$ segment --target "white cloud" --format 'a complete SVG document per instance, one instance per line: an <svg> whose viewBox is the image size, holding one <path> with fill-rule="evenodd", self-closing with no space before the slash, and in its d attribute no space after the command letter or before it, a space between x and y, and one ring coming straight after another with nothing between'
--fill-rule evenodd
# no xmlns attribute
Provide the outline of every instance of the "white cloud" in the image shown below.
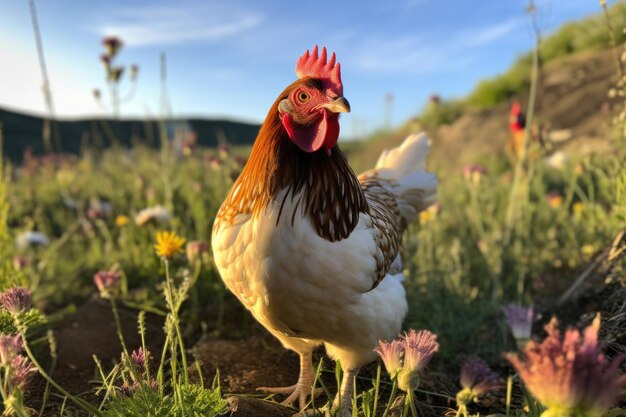
<svg viewBox="0 0 626 417"><path fill-rule="evenodd" d="M176 6L149 6L141 8L128 8L118 11L111 19L114 23L107 23L99 26L98 30L99 34L120 36L128 46L138 46L172 44L193 41L217 41L237 36L258 26L264 19L262 15L244 8L237 7L231 2L225 2L221 4L190 4L186 5L177 3Z"/></svg>
<svg viewBox="0 0 626 417"><path fill-rule="evenodd" d="M476 47L486 45L499 39L520 28L523 22L520 18L512 19L495 25L477 29L474 29L465 33L458 37L458 45L461 47Z"/></svg>

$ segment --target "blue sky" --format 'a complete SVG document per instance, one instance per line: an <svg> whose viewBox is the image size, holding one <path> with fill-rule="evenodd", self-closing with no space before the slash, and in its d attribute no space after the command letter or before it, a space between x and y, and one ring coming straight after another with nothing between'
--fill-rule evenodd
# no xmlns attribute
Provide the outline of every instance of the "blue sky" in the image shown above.
<svg viewBox="0 0 626 417"><path fill-rule="evenodd" d="M533 42L523 0L459 0L333 1L319 0L315 2L231 0L227 1L191 0L167 1L77 0L38 0L37 7L56 110L62 118L107 113L93 101L92 88L101 88L107 101L104 72L98 57L102 51L100 41L103 35L119 35L126 43L118 58L120 64L138 64L140 69L136 95L122 107L122 116L157 115L160 111L159 56L162 51L167 55L167 88L173 115L217 117L261 122L278 93L295 78L294 69L297 58L315 44L325 45L336 52L341 63L344 92L352 106L352 113L341 119L345 136L381 127L385 119L385 95L393 94L392 123L398 124L417 113L431 94L453 97L466 95L478 80L503 72L520 53L530 50ZM27 0L0 0L0 106L37 113L44 113L40 75ZM565 22L601 11L597 0L536 0L543 31L550 32ZM128 85L122 84L122 95Z"/></svg>

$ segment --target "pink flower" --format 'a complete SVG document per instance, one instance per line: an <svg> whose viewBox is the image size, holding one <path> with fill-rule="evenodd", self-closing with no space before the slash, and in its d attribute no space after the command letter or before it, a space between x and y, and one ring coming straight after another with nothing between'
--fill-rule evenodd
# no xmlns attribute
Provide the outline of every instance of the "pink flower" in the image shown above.
<svg viewBox="0 0 626 417"><path fill-rule="evenodd" d="M11 375L11 379L13 386L23 390L27 387L31 379L32 374L38 370L31 364L27 358L21 355L18 355L13 358L10 365Z"/></svg>
<svg viewBox="0 0 626 417"><path fill-rule="evenodd" d="M398 387L405 391L417 389L420 382L419 378L422 370L430 361L435 353L439 350L439 345L436 340L437 336L433 333L427 330L421 330L419 331L411 330L404 337L404 359L403 368L398 377Z"/></svg>
<svg viewBox="0 0 626 417"><path fill-rule="evenodd" d="M463 175L465 179L476 185L476 184L480 183L482 176L487 175L488 171L486 168L478 165L468 165L463 168Z"/></svg>
<svg viewBox="0 0 626 417"><path fill-rule="evenodd" d="M0 293L0 303L5 309L14 314L22 312L31 308L32 304L32 293L28 289L21 287L16 287L3 291L5 292Z"/></svg>
<svg viewBox="0 0 626 417"><path fill-rule="evenodd" d="M382 359L386 369L392 379L396 378L399 372L401 371L403 366L402 359L404 348L404 343L399 340L394 340L390 342L379 341L379 346L374 350Z"/></svg>
<svg viewBox="0 0 626 417"><path fill-rule="evenodd" d="M601 350L598 341L598 334L600 326L600 314L582 333L575 329L568 329L563 337L558 329L558 322L555 317L545 328L548 335L542 343L530 340L521 356L514 353L507 354L507 358L517 370L533 396L550 410L566 415L578 413L588 417L599 417L620 398L622 388L626 383L626 376L620 373L621 358L610 363Z"/></svg>
<svg viewBox="0 0 626 417"><path fill-rule="evenodd" d="M99 291L102 298L109 298L113 295L116 295L119 291L119 285L121 280L121 276L118 272L112 271L98 271L94 276L93 280Z"/></svg>
<svg viewBox="0 0 626 417"><path fill-rule="evenodd" d="M192 241L187 243L186 248L186 253L187 259L190 264L194 264L197 260L202 260L202 255L210 253L210 246L208 243L201 241Z"/></svg>
<svg viewBox="0 0 626 417"><path fill-rule="evenodd" d="M398 387L405 391L417 389L419 385L421 372L425 366L429 363L433 356L439 349L439 345L436 340L437 336L433 333L427 330L416 331L411 330L399 340L395 340L390 343L379 341L379 345L375 350L381 357L387 370L392 378L398 378Z"/></svg>
<svg viewBox="0 0 626 417"><path fill-rule="evenodd" d="M0 338L0 366L8 366L17 355L22 351L23 345L22 339L20 335L2 335Z"/></svg>
<svg viewBox="0 0 626 417"><path fill-rule="evenodd" d="M519 348L523 348L531 336L533 320L534 320L534 308L532 305L528 306L523 306L516 304L510 304L502 308L502 310L505 315L507 323L517 343Z"/></svg>
<svg viewBox="0 0 626 417"><path fill-rule="evenodd" d="M137 372L142 377L147 371L146 363L148 365L152 357L151 353L149 351L145 351L141 348L132 351L131 356L131 361Z"/></svg>
<svg viewBox="0 0 626 417"><path fill-rule="evenodd" d="M481 397L499 387L498 378L497 374L487 365L487 363L478 357L470 357L463 365L461 369L460 382L463 389L457 394L457 402L463 404L468 404L476 401Z"/></svg>

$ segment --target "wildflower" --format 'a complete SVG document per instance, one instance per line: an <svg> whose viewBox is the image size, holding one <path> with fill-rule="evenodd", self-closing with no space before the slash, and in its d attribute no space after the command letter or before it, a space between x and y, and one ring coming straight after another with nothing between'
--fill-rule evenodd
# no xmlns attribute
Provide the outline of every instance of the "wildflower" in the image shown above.
<svg viewBox="0 0 626 417"><path fill-rule="evenodd" d="M100 56L100 60L108 74L109 70L110 72L111 66L111 58L109 55L105 54L101 54Z"/></svg>
<svg viewBox="0 0 626 417"><path fill-rule="evenodd" d="M118 37L114 36L108 36L102 39L102 43L105 49L106 53L110 58L114 57L123 45L122 41Z"/></svg>
<svg viewBox="0 0 626 417"><path fill-rule="evenodd" d="M579 215L583 212L585 208L585 204L582 202L577 202L572 205L572 210L575 215Z"/></svg>
<svg viewBox="0 0 626 417"><path fill-rule="evenodd" d="M404 345L404 355L403 368L398 376L398 384L399 388L405 391L417 389L420 382L419 378L422 370L430 361L435 352L439 351L439 345L436 340L437 336L432 332L425 330L418 331L412 330L403 337Z"/></svg>
<svg viewBox="0 0 626 417"><path fill-rule="evenodd" d="M182 251L181 249L185 242L185 239L178 236L175 232L163 231L156 234L158 235L156 237L157 242L154 247L158 255L163 258L170 258L178 252Z"/></svg>
<svg viewBox="0 0 626 417"><path fill-rule="evenodd" d="M488 170L484 167L476 165L466 165L463 170L463 174L466 180L471 181L469 182L475 185L480 183L482 177L488 173Z"/></svg>
<svg viewBox="0 0 626 417"><path fill-rule="evenodd" d="M100 271L95 274L93 278L94 282L98 289L102 298L109 298L112 296L117 295L119 291L119 287L121 279L121 275L117 272L113 271Z"/></svg>
<svg viewBox="0 0 626 417"><path fill-rule="evenodd" d="M507 354L507 358L517 370L532 395L549 409L541 416L574 416L599 417L620 398L622 388L626 383L626 375L620 375L620 365L623 360L615 360L611 364L601 350L598 341L598 334L600 326L600 315L597 315L592 324L586 328L582 334L577 329L568 329L562 337L558 329L558 322L555 317L545 328L548 337L542 342L530 341L521 356L514 353Z"/></svg>
<svg viewBox="0 0 626 417"><path fill-rule="evenodd" d="M471 357L462 365L461 372L460 381L462 389L456 396L457 403L466 405L472 402L476 402L479 398L496 389L499 387L498 378L497 374L487 365L487 363L478 357Z"/></svg>
<svg viewBox="0 0 626 417"><path fill-rule="evenodd" d="M434 220L437 216L441 209L441 205L438 203L434 203L424 210L419 213L419 218L420 224L424 225Z"/></svg>
<svg viewBox="0 0 626 417"><path fill-rule="evenodd" d="M137 225L143 225L149 222L153 221L161 224L166 222L170 220L171 216L169 212L165 207L161 206L152 206L154 207L149 207L142 210L135 216L134 220Z"/></svg>
<svg viewBox="0 0 626 417"><path fill-rule="evenodd" d="M2 335L0 338L0 366L8 366L17 355L22 351L23 345L22 339L20 335Z"/></svg>
<svg viewBox="0 0 626 417"><path fill-rule="evenodd" d="M46 235L40 232L32 231L27 231L18 235L16 239L16 246L20 249L25 249L31 246L46 246L49 244L49 240Z"/></svg>
<svg viewBox="0 0 626 417"><path fill-rule="evenodd" d="M192 241L186 244L186 253L187 259L190 264L194 264L196 261L201 260L203 255L209 252L211 246L207 243L202 241Z"/></svg>
<svg viewBox="0 0 626 417"><path fill-rule="evenodd" d="M32 293L28 289L21 287L15 287L6 290L0 294L0 303L5 309L14 314L22 312L31 308L32 304Z"/></svg>
<svg viewBox="0 0 626 417"><path fill-rule="evenodd" d="M37 371L37 370L29 361L27 357L20 355L16 355L13 359L10 364L12 385L17 388L24 390L28 385L31 379L31 374Z"/></svg>
<svg viewBox="0 0 626 417"><path fill-rule="evenodd" d="M559 208L562 204L563 200L563 197L557 192L552 191L554 192L550 192L547 196L547 201L550 208L555 209Z"/></svg>
<svg viewBox="0 0 626 417"><path fill-rule="evenodd" d="M16 271L20 271L29 266L31 262L30 258L26 256L21 256L17 255L12 258L12 260L13 266Z"/></svg>
<svg viewBox="0 0 626 417"><path fill-rule="evenodd" d="M115 223L118 227L122 227L128 224L129 220L128 216L124 215L118 215L115 219Z"/></svg>
<svg viewBox="0 0 626 417"><path fill-rule="evenodd" d="M131 356L131 361L136 370L139 375L143 375L148 371L146 366L150 361L152 356L149 351L144 351L142 347L138 349L132 351Z"/></svg>
<svg viewBox="0 0 626 417"><path fill-rule="evenodd" d="M109 70L107 76L108 74L108 80L115 82L118 82L121 78L122 75L124 71L124 67L118 66L117 67L111 68Z"/></svg>
<svg viewBox="0 0 626 417"><path fill-rule="evenodd" d="M531 337L532 327L534 316L534 307L531 305L527 307L516 304L510 304L502 308L502 310L505 315L506 321L514 337L519 348L523 348Z"/></svg>
<svg viewBox="0 0 626 417"><path fill-rule="evenodd" d="M398 340L394 340L390 342L379 341L379 346L374 350L382 359L386 369L392 379L395 379L400 371L401 371L403 366L402 361L402 357L404 349L404 343Z"/></svg>
<svg viewBox="0 0 626 417"><path fill-rule="evenodd" d="M134 64L130 66L130 78L132 81L136 80L138 73L139 69L138 65Z"/></svg>

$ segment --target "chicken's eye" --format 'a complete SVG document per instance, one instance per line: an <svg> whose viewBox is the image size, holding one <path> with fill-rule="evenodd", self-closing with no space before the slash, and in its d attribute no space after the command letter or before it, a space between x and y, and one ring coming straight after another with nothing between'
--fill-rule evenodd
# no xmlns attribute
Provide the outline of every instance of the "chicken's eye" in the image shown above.
<svg viewBox="0 0 626 417"><path fill-rule="evenodd" d="M310 100L310 95L306 92L304 91L300 91L297 96L298 100L303 103L305 103Z"/></svg>

